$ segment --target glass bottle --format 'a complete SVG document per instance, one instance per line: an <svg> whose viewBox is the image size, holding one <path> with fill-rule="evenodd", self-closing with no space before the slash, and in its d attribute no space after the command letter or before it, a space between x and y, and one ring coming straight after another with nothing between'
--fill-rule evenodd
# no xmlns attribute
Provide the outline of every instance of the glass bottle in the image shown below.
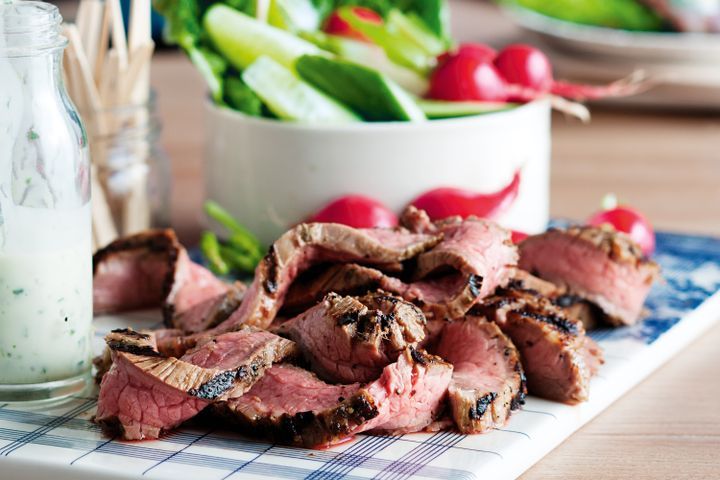
<svg viewBox="0 0 720 480"><path fill-rule="evenodd" d="M0 0L0 402L43 400L66 396L82 390L89 380L91 363L92 281L89 162L85 132L63 85L61 70L62 55L67 41L59 34L61 17L56 7L45 2Z"/></svg>

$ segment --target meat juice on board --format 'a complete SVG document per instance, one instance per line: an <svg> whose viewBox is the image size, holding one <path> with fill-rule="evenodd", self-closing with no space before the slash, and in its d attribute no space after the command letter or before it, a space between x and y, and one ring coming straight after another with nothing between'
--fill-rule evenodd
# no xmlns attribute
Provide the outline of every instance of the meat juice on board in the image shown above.
<svg viewBox="0 0 720 480"><path fill-rule="evenodd" d="M21 1L2 1L0 8L0 401L46 400L69 395L85 387L90 372L92 304L92 285L89 170L86 138L77 114L64 89L60 66L66 41L59 33L61 18L56 7L43 2Z"/></svg>

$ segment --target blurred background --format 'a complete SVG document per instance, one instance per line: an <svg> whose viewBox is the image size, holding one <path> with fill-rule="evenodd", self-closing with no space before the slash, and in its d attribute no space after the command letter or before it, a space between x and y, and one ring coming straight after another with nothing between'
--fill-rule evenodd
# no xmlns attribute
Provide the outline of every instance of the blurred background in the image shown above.
<svg viewBox="0 0 720 480"><path fill-rule="evenodd" d="M566 2L536 2L522 0L500 7L495 3L478 0L451 0L452 31L458 41L484 42L497 47L520 41L541 46L552 60L557 78L601 82L621 77L639 68L654 74L663 84L639 97L621 101L606 101L592 106L592 121L588 125L559 113L553 113L552 149L551 215L581 219L598 208L602 197L609 192L646 213L658 229L665 229L720 234L720 35L683 33L643 34L620 32L616 35L539 16L529 9L518 8L518 4L541 9ZM162 124L161 144L167 153L172 174L171 220L184 242L195 242L202 227L204 122L202 118L207 89L199 74L182 53L175 48L158 45L152 63L152 85L157 94L159 117ZM73 19L77 5L76 1L57 1L64 16ZM153 19L153 36L160 42L160 17Z"/></svg>

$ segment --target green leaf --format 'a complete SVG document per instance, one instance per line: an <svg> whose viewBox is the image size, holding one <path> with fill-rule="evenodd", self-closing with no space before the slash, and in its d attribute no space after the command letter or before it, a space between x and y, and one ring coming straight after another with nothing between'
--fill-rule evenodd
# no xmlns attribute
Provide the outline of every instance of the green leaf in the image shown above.
<svg viewBox="0 0 720 480"><path fill-rule="evenodd" d="M223 99L228 106L243 113L253 116L262 116L262 102L258 96L246 85L240 77L234 74L225 78L224 83L224 95Z"/></svg>
<svg viewBox="0 0 720 480"><path fill-rule="evenodd" d="M186 51L193 64L195 65L207 83L212 98L218 103L222 100L224 93L223 76L228 66L224 58L207 48L201 47L190 46Z"/></svg>
<svg viewBox="0 0 720 480"><path fill-rule="evenodd" d="M427 26L431 31L444 40L449 45L451 41L450 22L450 9L447 0L407 0L401 1L397 3L405 3L403 11L410 12L414 12Z"/></svg>

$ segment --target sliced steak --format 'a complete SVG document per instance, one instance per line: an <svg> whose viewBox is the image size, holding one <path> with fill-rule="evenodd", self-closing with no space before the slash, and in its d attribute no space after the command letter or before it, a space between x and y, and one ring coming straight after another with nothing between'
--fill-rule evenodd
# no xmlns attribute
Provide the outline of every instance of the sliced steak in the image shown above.
<svg viewBox="0 0 720 480"><path fill-rule="evenodd" d="M246 395L220 404L216 407L225 418L235 422L245 430L281 443L309 447L328 446L361 432L371 430L395 433L418 431L431 424L441 408L453 368L438 358L410 348L400 355L397 361L384 369L380 378L361 388L359 384L341 385L327 384L308 371L288 365L273 366Z"/></svg>
<svg viewBox="0 0 720 480"><path fill-rule="evenodd" d="M302 314L279 326L278 333L287 336L296 342L316 374L323 380L340 383L367 382L377 378L387 365L396 361L399 354L408 346L414 346L424 338L425 317L417 307L396 297L378 291L358 298L330 293L319 304Z"/></svg>
<svg viewBox="0 0 720 480"><path fill-rule="evenodd" d="M520 267L544 279L566 288L568 293L575 294L597 305L607 316L611 323L618 325L635 323L640 317L644 302L654 281L659 275L659 266L643 256L640 249L629 237L610 228L600 227L571 227L565 230L553 229L543 234L529 237L520 244Z"/></svg>
<svg viewBox="0 0 720 480"><path fill-rule="evenodd" d="M520 352L530 394L554 400L572 404L587 400L589 393L589 380L603 361L601 349L587 336L581 322L569 318L563 310L555 305L548 299L532 291L517 289L507 289L486 300L475 309L497 323L500 328L513 342Z"/></svg>
<svg viewBox="0 0 720 480"><path fill-rule="evenodd" d="M396 291L392 284L403 285L400 280L388 276L380 270L373 268L352 263L345 264L334 264L327 266L316 272L307 272L312 274L300 278L291 285L283 306L283 312L301 312L321 301L327 294L332 292L342 295L361 295L379 289L390 291Z"/></svg>
<svg viewBox="0 0 720 480"><path fill-rule="evenodd" d="M196 333L205 331L219 324L228 318L234 311L238 309L244 297L246 290L246 286L240 282L236 282L228 286L227 290L209 298L191 307L178 315L172 316L172 326L186 334Z"/></svg>
<svg viewBox="0 0 720 480"><path fill-rule="evenodd" d="M93 258L93 282L94 312L98 314L113 313L148 308L163 308L165 322L170 326L174 325L173 319L200 303L227 291L229 287L205 268L192 262L189 258L185 249L179 242L173 230L151 230L115 240L107 246L97 251Z"/></svg>
<svg viewBox="0 0 720 480"><path fill-rule="evenodd" d="M432 223L425 212L410 206L402 215L402 220L406 226L417 232L442 234L443 239L437 246L418 256L414 275L415 281L403 296L422 305L424 311L434 318L460 318L479 300L493 293L495 289L506 285L514 272L518 257L517 250L511 239L511 233L493 222L471 217L464 220L459 217L453 217Z"/></svg>
<svg viewBox="0 0 720 480"><path fill-rule="evenodd" d="M375 265L391 264L411 258L438 243L440 237L436 235L416 234L404 230L356 229L344 225L315 223L299 225L284 234L270 247L270 251L257 267L254 279L240 307L226 320L209 332L215 334L233 330L244 324L267 328L271 324L284 302L289 287L301 272L318 263L337 262L341 263L356 262ZM182 339L182 344L187 348L191 348L197 340L196 336L189 336ZM179 340L173 339L177 347ZM162 351L166 347L159 343Z"/></svg>
<svg viewBox="0 0 720 480"><path fill-rule="evenodd" d="M188 260L188 274L182 278L175 278L176 287L171 290L163 305L163 313L166 325L176 328L180 328L178 318L196 306L234 290L234 297L245 290L244 284L237 282L231 285L219 280L214 274L204 267Z"/></svg>
<svg viewBox="0 0 720 480"><path fill-rule="evenodd" d="M526 391L525 380L518 351L512 343L500 330L497 325L477 316L467 316L464 320L448 323L443 330L437 349L437 354L454 366L454 370L448 392L452 416L459 430L463 433L481 433L491 429L501 427L506 424L512 412L523 404Z"/></svg>
<svg viewBox="0 0 720 480"><path fill-rule="evenodd" d="M93 284L94 312L98 314L119 312L139 309L160 307L175 287L175 279L188 274L189 261L173 230L152 230L116 240L96 252L93 258Z"/></svg>
<svg viewBox="0 0 720 480"><path fill-rule="evenodd" d="M124 439L133 440L158 438L164 431L173 428L194 416L214 401L239 396L248 390L271 364L294 354L294 343L267 332L248 328L209 339L182 358L165 357L155 350L153 336L129 330L117 330L107 336L107 343L112 352L113 365L103 378L100 388L96 419L106 430L120 434Z"/></svg>
<svg viewBox="0 0 720 480"><path fill-rule="evenodd" d="M368 392L379 406L379 415L365 425L363 430L393 435L411 433L421 431L434 422L443 410L454 367L439 357L411 347L398 357L398 361L385 368L379 379L365 386L364 390Z"/></svg>

